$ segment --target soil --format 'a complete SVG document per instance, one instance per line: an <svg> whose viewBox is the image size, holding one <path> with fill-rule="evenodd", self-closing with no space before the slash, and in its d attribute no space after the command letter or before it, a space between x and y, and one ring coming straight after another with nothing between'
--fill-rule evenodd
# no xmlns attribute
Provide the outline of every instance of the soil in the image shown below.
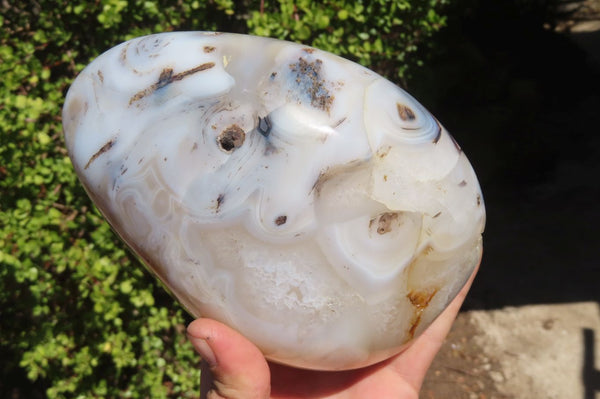
<svg viewBox="0 0 600 399"><path fill-rule="evenodd" d="M508 399L511 397L499 392L495 385L498 380L502 378L502 368L498 360L485 355L483 349L473 342L471 338L485 333L472 323L468 315L460 313L442 349L436 358L429 372L422 388L420 399Z"/></svg>

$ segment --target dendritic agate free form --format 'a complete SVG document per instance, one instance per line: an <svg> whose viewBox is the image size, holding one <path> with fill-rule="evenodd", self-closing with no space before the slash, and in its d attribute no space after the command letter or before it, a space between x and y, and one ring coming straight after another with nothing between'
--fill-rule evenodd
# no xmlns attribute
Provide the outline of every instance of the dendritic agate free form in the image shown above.
<svg viewBox="0 0 600 399"><path fill-rule="evenodd" d="M485 211L477 178L461 149L435 118L403 90L368 69L323 51L293 43L244 35L187 32L153 35L128 41L102 54L79 75L68 92L63 113L64 133L73 165L92 199L116 230L192 314L221 320L254 341L269 359L300 367L323 369L348 369L372 364L401 351L411 339L425 329L457 293L480 260Z"/></svg>

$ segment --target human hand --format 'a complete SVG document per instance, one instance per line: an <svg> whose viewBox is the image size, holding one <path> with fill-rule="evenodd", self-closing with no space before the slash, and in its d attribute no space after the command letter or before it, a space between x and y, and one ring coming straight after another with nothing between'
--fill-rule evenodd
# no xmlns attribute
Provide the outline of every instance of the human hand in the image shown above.
<svg viewBox="0 0 600 399"><path fill-rule="evenodd" d="M437 319L403 352L387 360L365 368L346 371L320 371L297 369L267 361L257 347L236 331L214 320L200 318L191 323L188 328L188 336L195 349L202 357L201 398L215 399L318 398L373 398L418 399L418 394L426 373L449 331L472 283L477 269L458 295Z"/></svg>

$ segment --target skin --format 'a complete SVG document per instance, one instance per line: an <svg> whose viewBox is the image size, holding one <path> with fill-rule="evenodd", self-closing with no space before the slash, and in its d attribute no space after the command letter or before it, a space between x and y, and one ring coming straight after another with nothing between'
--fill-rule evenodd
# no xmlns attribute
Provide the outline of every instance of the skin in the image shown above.
<svg viewBox="0 0 600 399"><path fill-rule="evenodd" d="M196 350L202 358L201 398L212 399L323 398L372 398L418 399L418 395L426 373L448 334L478 270L476 270L458 295L438 318L403 352L387 360L365 368L347 371L329 372L297 369L267 361L258 348L240 334L219 322L210 319L200 318L191 323L188 328L188 337Z"/></svg>

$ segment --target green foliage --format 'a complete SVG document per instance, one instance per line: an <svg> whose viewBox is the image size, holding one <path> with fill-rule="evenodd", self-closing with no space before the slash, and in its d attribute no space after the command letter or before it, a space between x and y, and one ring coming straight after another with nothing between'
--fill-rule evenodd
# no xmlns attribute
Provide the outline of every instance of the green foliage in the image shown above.
<svg viewBox="0 0 600 399"><path fill-rule="evenodd" d="M78 72L99 53L128 38L161 31L184 30L224 30L263 35L304 42L351 58L390 76L403 77L420 62L412 58L417 48L445 23L438 8L446 0L348 1L313 2L306 0L240 1L95 0L1 2L0 7L0 174L0 360L0 397L16 391L24 398L42 392L48 398L148 397L152 398L197 397L199 390L198 359L185 338L184 327L189 318L142 268L110 229L78 183L65 149L61 131L60 111L67 88ZM36 385L22 382L25 377Z"/></svg>
<svg viewBox="0 0 600 399"><path fill-rule="evenodd" d="M307 0L279 0L265 2L263 10L250 9L247 23L250 33L262 36L268 36L310 44L318 48L335 53L363 64L394 80L405 80L410 74L410 69L423 64L417 55L418 46L426 44L428 39L445 24L446 19L438 11L448 0L395 0L351 1L329 0L318 2Z"/></svg>

